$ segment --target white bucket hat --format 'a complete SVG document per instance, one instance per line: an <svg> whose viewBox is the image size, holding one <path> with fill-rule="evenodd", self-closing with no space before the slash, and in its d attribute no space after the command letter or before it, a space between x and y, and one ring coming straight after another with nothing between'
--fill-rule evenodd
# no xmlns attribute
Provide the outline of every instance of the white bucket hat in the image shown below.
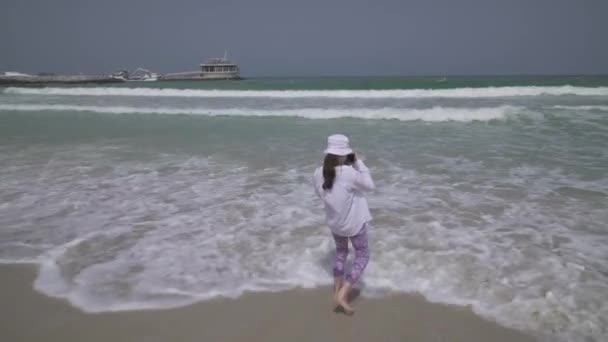
<svg viewBox="0 0 608 342"><path fill-rule="evenodd" d="M329 136L327 140L328 144L326 149L323 153L336 155L341 156L345 156L349 154L353 153L353 151L349 145L349 139L345 135L339 134L336 134Z"/></svg>

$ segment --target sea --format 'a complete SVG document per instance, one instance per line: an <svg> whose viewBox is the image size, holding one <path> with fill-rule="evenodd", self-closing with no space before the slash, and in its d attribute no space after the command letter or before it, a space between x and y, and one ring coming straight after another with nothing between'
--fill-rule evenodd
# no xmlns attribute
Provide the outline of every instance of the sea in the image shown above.
<svg viewBox="0 0 608 342"><path fill-rule="evenodd" d="M0 87L0 261L7 264L31 262L40 266L34 288L48 296L63 298L87 313L176 307L220 297L237 297L246 292L271 292L297 288L314 288L331 284L334 243L324 221L323 205L315 195L311 184L314 168L321 166L328 134L344 133L371 170L377 189L367 195L373 218L369 231L371 260L360 284L364 298L415 292L434 302L468 306L479 315L503 325L528 331L551 341L608 342L608 76L519 76L515 77L377 77L255 78L238 81L131 82L117 85L31 88Z"/></svg>

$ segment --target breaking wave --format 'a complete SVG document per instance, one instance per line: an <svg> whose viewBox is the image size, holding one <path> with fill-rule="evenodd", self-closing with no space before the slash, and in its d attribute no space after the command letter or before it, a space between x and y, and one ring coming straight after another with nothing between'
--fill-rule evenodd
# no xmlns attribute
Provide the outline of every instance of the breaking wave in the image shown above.
<svg viewBox="0 0 608 342"><path fill-rule="evenodd" d="M4 90L4 94L39 95L92 96L130 96L153 97L188 97L211 98L357 98L492 98L547 95L552 96L570 95L585 96L608 96L608 87L591 87L557 86L548 87L534 86L514 86L512 87L460 88L450 89L402 89L380 90L214 90L192 89L177 89L167 88L163 89L145 88L102 87L88 88L83 87L75 88L24 88L10 87Z"/></svg>
<svg viewBox="0 0 608 342"><path fill-rule="evenodd" d="M0 111L66 111L89 112L113 114L129 114L133 113L148 114L222 116L247 116L270 117L298 117L312 119L356 118L363 119L394 119L402 121L410 121L417 120L434 122L447 121L484 121L504 119L523 110L523 108L511 106L471 108L436 107L422 109L400 108L365 108L343 109L309 108L277 110L241 108L177 108L173 107L155 108L120 106L103 106L39 104L12 104L8 105L0 105Z"/></svg>

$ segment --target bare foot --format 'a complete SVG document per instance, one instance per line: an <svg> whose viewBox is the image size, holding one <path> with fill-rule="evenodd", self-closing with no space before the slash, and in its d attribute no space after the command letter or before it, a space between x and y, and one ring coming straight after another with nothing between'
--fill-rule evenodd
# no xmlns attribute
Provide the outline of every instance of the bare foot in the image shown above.
<svg viewBox="0 0 608 342"><path fill-rule="evenodd" d="M346 315L350 315L354 314L354 310L349 304L347 298L352 285L348 282L344 282L344 284L340 289L334 299L337 305L341 307Z"/></svg>

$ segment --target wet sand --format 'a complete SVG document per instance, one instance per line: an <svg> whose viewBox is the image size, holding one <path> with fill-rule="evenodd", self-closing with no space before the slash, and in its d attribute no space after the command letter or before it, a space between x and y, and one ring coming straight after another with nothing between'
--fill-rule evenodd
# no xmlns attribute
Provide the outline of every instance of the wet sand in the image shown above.
<svg viewBox="0 0 608 342"><path fill-rule="evenodd" d="M343 341L347 342L366 341L466 341L519 342L536 341L532 337L524 333L502 327L479 317L467 308L429 303L418 295L395 295L377 299L360 297L354 300L355 316L348 316L332 311L330 288L312 289L300 289L276 293L248 293L237 299L215 299L176 309L117 312L93 314L85 313L69 305L66 301L47 297L35 291L32 286L37 270L34 265L0 265L0 309L2 313L0 323L0 340L9 342L28 341L60 342L101 341L105 342L206 341L262 341L266 342L305 341Z"/></svg>

